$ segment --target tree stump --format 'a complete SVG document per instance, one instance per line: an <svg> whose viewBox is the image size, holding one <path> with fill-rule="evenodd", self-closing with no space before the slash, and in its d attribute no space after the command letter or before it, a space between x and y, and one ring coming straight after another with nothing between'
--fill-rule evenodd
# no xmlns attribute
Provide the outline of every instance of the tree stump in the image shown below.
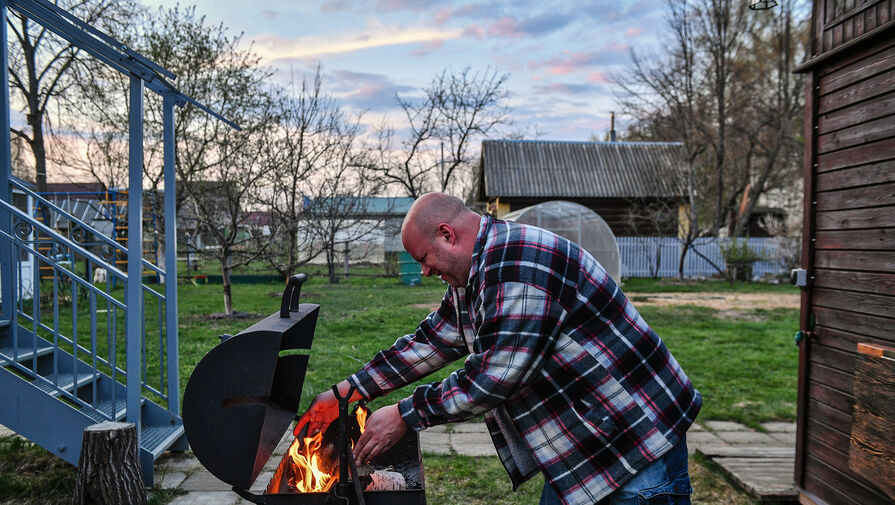
<svg viewBox="0 0 895 505"><path fill-rule="evenodd" d="M95 503L101 505L146 505L147 499L140 467L136 427L131 423L105 422L89 426L84 429L77 481L73 505L86 505Z"/></svg>

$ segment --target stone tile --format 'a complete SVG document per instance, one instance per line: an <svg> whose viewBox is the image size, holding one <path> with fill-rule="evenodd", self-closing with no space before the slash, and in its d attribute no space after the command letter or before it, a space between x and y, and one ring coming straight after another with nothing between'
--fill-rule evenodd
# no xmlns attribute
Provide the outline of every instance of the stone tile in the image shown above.
<svg viewBox="0 0 895 505"><path fill-rule="evenodd" d="M786 432L773 432L768 434L773 438L784 444L794 446L796 445L796 433L794 432L790 433Z"/></svg>
<svg viewBox="0 0 895 505"><path fill-rule="evenodd" d="M438 454L450 454L451 448L451 434L444 432L432 432L430 429L420 432L420 446L422 451Z"/></svg>
<svg viewBox="0 0 895 505"><path fill-rule="evenodd" d="M688 432L686 436L687 445L691 453L694 448L702 445L711 444L724 444L723 440L717 435L710 432L702 431L704 432Z"/></svg>
<svg viewBox="0 0 895 505"><path fill-rule="evenodd" d="M202 468L201 464L191 454L185 453L169 453L164 456L155 462L155 472L167 472L180 471L188 474L193 471Z"/></svg>
<svg viewBox="0 0 895 505"><path fill-rule="evenodd" d="M471 456L496 456L496 451L490 437L487 433L453 433L451 436L451 446L456 453Z"/></svg>
<svg viewBox="0 0 895 505"><path fill-rule="evenodd" d="M231 491L231 486L219 480L204 468L192 474L181 484L180 489L187 491Z"/></svg>
<svg viewBox="0 0 895 505"><path fill-rule="evenodd" d="M176 497L173 501L169 502L169 505L235 505L241 501L240 497L231 491L198 492L194 491L181 496Z"/></svg>
<svg viewBox="0 0 895 505"><path fill-rule="evenodd" d="M688 433L693 432L702 432L706 431L705 427L700 423L693 423L690 427L688 431Z"/></svg>
<svg viewBox="0 0 895 505"><path fill-rule="evenodd" d="M782 422L767 422L760 425L769 432L795 433L797 429L796 423Z"/></svg>
<svg viewBox="0 0 895 505"><path fill-rule="evenodd" d="M420 432L420 437L427 433L448 433L448 429L446 425L440 425L436 426L430 427Z"/></svg>
<svg viewBox="0 0 895 505"><path fill-rule="evenodd" d="M180 471L156 471L155 474L156 483L160 485L164 489L170 489L179 487L184 482L187 477L187 473Z"/></svg>
<svg viewBox="0 0 895 505"><path fill-rule="evenodd" d="M781 443L767 434L754 431L728 431L730 432L720 431L715 434L724 441L731 444L746 445L778 445Z"/></svg>
<svg viewBox="0 0 895 505"><path fill-rule="evenodd" d="M469 422L465 423L456 423L452 425L453 429L453 433L483 433L488 434L488 429L486 423L476 422Z"/></svg>
<svg viewBox="0 0 895 505"><path fill-rule="evenodd" d="M260 493L264 491L274 474L274 471L262 471L249 490L254 493Z"/></svg>
<svg viewBox="0 0 895 505"><path fill-rule="evenodd" d="M728 421L707 421L702 423L709 429L716 432L729 431L751 431L747 427L739 423Z"/></svg>

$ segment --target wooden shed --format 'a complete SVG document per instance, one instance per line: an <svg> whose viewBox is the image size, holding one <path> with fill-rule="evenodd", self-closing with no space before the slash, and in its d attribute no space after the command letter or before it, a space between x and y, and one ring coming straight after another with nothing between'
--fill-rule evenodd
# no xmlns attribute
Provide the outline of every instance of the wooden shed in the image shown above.
<svg viewBox="0 0 895 505"><path fill-rule="evenodd" d="M486 204L487 210L499 217L526 207L553 200L565 200L575 202L591 209L607 222L615 235L678 235L679 214L686 212L688 199L683 185L685 170L682 144L655 142L587 142L527 140L487 140L482 143L481 163L479 169L477 199ZM649 212L663 211L666 216L656 220Z"/></svg>
<svg viewBox="0 0 895 505"><path fill-rule="evenodd" d="M807 73L804 234L802 261L805 275L800 324L799 395L795 479L801 503L823 505L895 505L895 349L895 0L815 0L813 4L810 58L795 71Z"/></svg>

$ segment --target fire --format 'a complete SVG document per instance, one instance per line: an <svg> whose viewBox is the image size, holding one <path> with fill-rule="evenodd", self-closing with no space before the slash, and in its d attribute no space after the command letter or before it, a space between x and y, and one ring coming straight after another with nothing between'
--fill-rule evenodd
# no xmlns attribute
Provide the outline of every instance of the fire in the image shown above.
<svg viewBox="0 0 895 505"><path fill-rule="evenodd" d="M298 438L294 440L287 453L291 458L294 466L292 476L287 483L300 493L315 492L327 492L338 479L336 475L329 473L323 467L325 463L323 455L323 431L311 437ZM360 434L364 432L366 422L369 412L366 408L357 408L356 417L360 430Z"/></svg>

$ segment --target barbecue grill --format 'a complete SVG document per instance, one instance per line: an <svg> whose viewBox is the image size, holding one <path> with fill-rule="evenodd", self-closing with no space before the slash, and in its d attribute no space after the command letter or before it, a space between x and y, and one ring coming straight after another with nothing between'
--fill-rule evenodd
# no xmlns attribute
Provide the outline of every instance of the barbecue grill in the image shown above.
<svg viewBox="0 0 895 505"><path fill-rule="evenodd" d="M251 503L277 505L326 505L330 504L385 505L390 504L425 505L424 481L417 433L411 430L393 447L372 461L361 476L349 453L359 434L357 421L347 408L351 392L340 400L340 417L325 432L324 438L330 438L338 459L338 481L325 492L300 493L282 478L292 461L289 452L284 456L264 494L255 494L249 491L292 422L296 418L309 356L296 352L310 349L319 312L319 304L299 304L301 287L307 276L301 274L290 277L283 294L280 310L234 336L223 335L220 343L201 359L188 380L183 399L183 424L190 446L199 462L219 479L233 487L233 491ZM405 480L407 489L395 490L365 490L370 481L369 471L384 469L400 473Z"/></svg>

